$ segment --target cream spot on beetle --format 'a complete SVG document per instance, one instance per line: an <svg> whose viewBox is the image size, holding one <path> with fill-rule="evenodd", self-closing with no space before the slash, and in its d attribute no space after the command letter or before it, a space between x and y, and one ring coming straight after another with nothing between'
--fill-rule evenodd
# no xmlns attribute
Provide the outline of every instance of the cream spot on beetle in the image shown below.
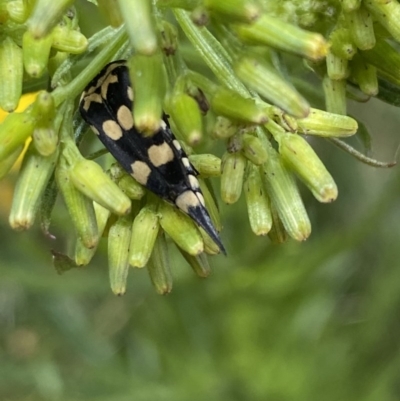
<svg viewBox="0 0 400 401"><path fill-rule="evenodd" d="M119 62L114 62L109 65L105 73L104 72L104 76L106 76L111 73L117 68L121 66L126 66L126 62L125 61L121 61Z"/></svg>
<svg viewBox="0 0 400 401"><path fill-rule="evenodd" d="M147 164L141 161L135 161L135 162L131 164L132 172L132 176L141 184L146 186L147 182L149 176L151 172L151 170Z"/></svg>
<svg viewBox="0 0 400 401"><path fill-rule="evenodd" d="M188 175L188 177L191 188L195 190L199 188L199 183L196 177L192 175Z"/></svg>
<svg viewBox="0 0 400 401"><path fill-rule="evenodd" d="M133 126L134 125L132 113L130 109L127 106L124 105L120 106L117 112L117 118L120 125L126 130L130 130Z"/></svg>
<svg viewBox="0 0 400 401"><path fill-rule="evenodd" d="M83 109L86 111L88 111L92 102L102 103L103 101L102 97L97 93L93 93L85 97L84 98L84 102Z"/></svg>
<svg viewBox="0 0 400 401"><path fill-rule="evenodd" d="M197 197L202 205L205 207L205 201L203 196L202 193L198 192L196 192Z"/></svg>
<svg viewBox="0 0 400 401"><path fill-rule="evenodd" d="M178 140L174 139L173 142L174 147L179 151L183 150L182 149L182 148Z"/></svg>
<svg viewBox="0 0 400 401"><path fill-rule="evenodd" d="M183 164L186 167L184 168L191 169L191 165L188 158L184 157L181 160Z"/></svg>
<svg viewBox="0 0 400 401"><path fill-rule="evenodd" d="M170 146L165 142L160 145L155 145L151 146L148 150L148 155L151 162L155 167L158 167L163 165L173 160L174 159L174 155L172 150Z"/></svg>
<svg viewBox="0 0 400 401"><path fill-rule="evenodd" d="M89 95L101 87L106 80L109 79L109 75L113 72L114 69L121 66L125 66L127 64L124 62L115 62L111 64L110 64L106 70L98 79L94 85L87 90L87 95Z"/></svg>
<svg viewBox="0 0 400 401"><path fill-rule="evenodd" d="M96 86L92 86L89 88L84 92L83 91L82 97L85 97L89 95L95 91L96 90Z"/></svg>
<svg viewBox="0 0 400 401"><path fill-rule="evenodd" d="M98 89L97 82L96 84L87 89L84 93L85 93L85 96L87 96L93 93L94 92Z"/></svg>
<svg viewBox="0 0 400 401"><path fill-rule="evenodd" d="M117 83L118 81L118 76L114 74L109 74L101 85L101 96L105 99L107 98L108 86L113 83Z"/></svg>
<svg viewBox="0 0 400 401"><path fill-rule="evenodd" d="M121 138L123 134L121 127L114 121L112 120L108 120L104 121L102 126L103 130L107 136L114 140L117 140Z"/></svg>
<svg viewBox="0 0 400 401"><path fill-rule="evenodd" d="M190 212L189 211L189 208L193 207L198 207L199 205L199 200L193 191L189 190L187 190L178 196L175 201L176 206L181 210L186 213Z"/></svg>
<svg viewBox="0 0 400 401"><path fill-rule="evenodd" d="M127 89L127 95L130 100L133 101L134 97L134 94L131 86L128 86Z"/></svg>

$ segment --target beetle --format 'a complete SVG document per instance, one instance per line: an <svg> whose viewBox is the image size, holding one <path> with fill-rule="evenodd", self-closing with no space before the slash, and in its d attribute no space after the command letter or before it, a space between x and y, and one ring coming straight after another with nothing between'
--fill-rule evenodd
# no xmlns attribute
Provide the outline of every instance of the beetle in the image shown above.
<svg viewBox="0 0 400 401"><path fill-rule="evenodd" d="M132 112L134 94L130 81L128 68L124 59L107 64L85 89L81 97L79 107L82 117L88 124L104 145L125 170L137 181L165 201L172 204L196 222L213 240L225 255L225 249L207 211L197 177L199 173L190 162L186 154L172 132L169 125L168 116L164 114L161 123L161 128L151 136L144 136L135 127Z"/></svg>

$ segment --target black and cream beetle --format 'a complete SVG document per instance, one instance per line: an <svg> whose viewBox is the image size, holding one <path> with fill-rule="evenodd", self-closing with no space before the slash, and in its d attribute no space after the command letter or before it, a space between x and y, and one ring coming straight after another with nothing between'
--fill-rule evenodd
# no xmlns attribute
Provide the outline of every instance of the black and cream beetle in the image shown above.
<svg viewBox="0 0 400 401"><path fill-rule="evenodd" d="M206 209L204 199L196 177L198 173L192 165L184 151L170 129L167 117L163 118L161 129L152 136L143 136L135 127L132 114L133 92L130 81L128 68L124 60L113 62L105 66L102 70L88 85L82 95L80 102L80 111L83 118L89 125L105 146L126 171L130 174L141 184L164 200L174 205L194 220L199 226L203 228L219 247L224 254L225 249Z"/></svg>

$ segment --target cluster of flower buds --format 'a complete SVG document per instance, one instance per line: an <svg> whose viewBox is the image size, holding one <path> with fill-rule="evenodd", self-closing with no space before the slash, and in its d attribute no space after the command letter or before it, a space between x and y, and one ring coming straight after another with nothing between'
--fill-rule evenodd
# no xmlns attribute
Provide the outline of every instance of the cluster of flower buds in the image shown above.
<svg viewBox="0 0 400 401"><path fill-rule="evenodd" d="M59 272L90 263L101 237L107 237L111 288L116 295L125 293L129 266L147 269L157 292L165 294L173 288L168 255L168 245L171 239L199 277L205 277L211 272L207 256L220 253L218 245L187 216L153 195L108 158L101 164L93 160L105 152L86 153L79 146L87 130L75 108L84 88L109 61L127 58L134 95L133 121L140 132L148 137L161 128L163 112L168 114L172 130L199 173L199 182L211 220L218 231L222 228L216 197L209 181L211 177L219 177L221 200L227 204L236 203L244 191L251 230L257 235L268 235L273 242L280 243L290 237L298 241L305 241L311 233L311 224L299 192L296 176L320 202L333 202L338 194L336 183L305 137L343 138L354 135L358 128L357 121L346 115L346 91L361 99L377 95L394 104L400 83L400 3L394 0L288 1L286 8L271 0L91 0L110 24L87 40L80 31L78 15L73 0L0 0L0 108L10 113L0 125L0 178L7 174L22 153L23 159L16 185L9 219L12 229L27 230L38 217L43 229L48 235L55 199L61 194L76 232L75 254L70 257L54 251L54 262ZM298 86L284 66L286 54L312 68L322 79L326 110L312 108L307 99L307 81ZM193 147L212 140L226 146L219 158L212 154L194 154ZM14 112L22 95L39 86L49 89L41 90L32 105L22 112ZM178 27L184 35L178 39Z"/></svg>
<svg viewBox="0 0 400 401"><path fill-rule="evenodd" d="M387 87L399 85L400 81L400 55L395 43L400 41L400 5L398 1L366 0L342 0L341 9L335 25L332 29L328 39L331 48L326 59L326 68L321 71L324 76L324 88L326 103L326 109L331 112L346 115L346 87L351 86L356 89L355 95L363 99L373 96L380 97L379 92L380 86ZM397 90L392 87L393 97Z"/></svg>

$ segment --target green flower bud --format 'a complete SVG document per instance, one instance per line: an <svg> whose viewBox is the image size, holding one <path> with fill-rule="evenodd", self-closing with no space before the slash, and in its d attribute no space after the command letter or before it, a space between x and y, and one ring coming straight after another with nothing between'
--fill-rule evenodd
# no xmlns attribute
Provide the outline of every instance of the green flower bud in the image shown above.
<svg viewBox="0 0 400 401"><path fill-rule="evenodd" d="M311 224L303 203L297 186L293 176L283 164L279 154L271 147L269 150L269 156L266 163L264 164L262 178L272 203L277 211L284 227L288 234L294 239L298 241L303 241L307 239L311 233Z"/></svg>
<svg viewBox="0 0 400 401"><path fill-rule="evenodd" d="M270 205L271 209L271 213L272 219L273 222L272 227L268 234L268 236L272 243L276 245L285 243L288 239L288 235L285 229L279 216L278 212L272 203Z"/></svg>
<svg viewBox="0 0 400 401"><path fill-rule="evenodd" d="M215 115L207 112L210 110L210 105L205 93L212 93L217 89L217 85L208 80L203 80L207 82L202 89L196 85L196 81L192 82L192 79L186 79L183 77L191 77L192 74L198 76L197 73L189 73L186 75L181 75L177 80L175 88L179 88L181 86L183 91L193 98L196 101L202 115L205 119L209 116L211 116L215 123ZM198 84L201 85L201 82ZM182 83L180 82L182 79Z"/></svg>
<svg viewBox="0 0 400 401"><path fill-rule="evenodd" d="M322 82L325 98L326 109L328 112L343 115L347 115L346 90L346 80L332 80L326 75Z"/></svg>
<svg viewBox="0 0 400 401"><path fill-rule="evenodd" d="M190 161L203 178L213 177L217 177L221 175L221 159L214 155L210 154L199 154L197 155L190 155L189 158Z"/></svg>
<svg viewBox="0 0 400 401"><path fill-rule="evenodd" d="M342 7L343 11L348 12L349 12L353 11L359 8L361 4L361 0L341 0Z"/></svg>
<svg viewBox="0 0 400 401"><path fill-rule="evenodd" d="M158 27L160 32L160 39L161 43L160 43L162 51L168 56L170 55L174 55L178 47L178 35L177 28L169 22L162 20L160 26Z"/></svg>
<svg viewBox="0 0 400 401"><path fill-rule="evenodd" d="M191 255L197 255L204 251L204 246L203 239L199 230L195 223L187 216L174 207L162 201L159 208L160 215L160 224L163 229L172 239L178 246Z"/></svg>
<svg viewBox="0 0 400 401"><path fill-rule="evenodd" d="M93 161L82 159L73 164L70 178L72 183L75 187L89 198L118 215L123 215L128 214L131 208L131 201L107 175L99 165Z"/></svg>
<svg viewBox="0 0 400 401"><path fill-rule="evenodd" d="M159 220L155 205L151 203L144 206L139 212L135 218L133 223L130 249L129 262L130 266L141 268L146 266L153 251L154 246L159 230Z"/></svg>
<svg viewBox="0 0 400 401"><path fill-rule="evenodd" d="M126 23L126 27L132 46L137 54L148 55L148 56L157 52L157 37L151 7L151 3L147 0L136 0L133 2L130 0L119 0L118 2L121 13Z"/></svg>
<svg viewBox="0 0 400 401"><path fill-rule="evenodd" d="M268 196L265 191L261 178L259 168L250 162L247 168L246 178L244 184L244 192L246 200L249 220L252 231L259 236L268 234L271 229L272 223L272 219Z"/></svg>
<svg viewBox="0 0 400 401"><path fill-rule="evenodd" d="M210 183L208 186L206 181L202 179L199 179L200 188L203 194L204 200L205 200L205 204L213 224L217 231L219 232L222 230L222 226L219 209L217 205L216 200Z"/></svg>
<svg viewBox="0 0 400 401"><path fill-rule="evenodd" d="M397 1L385 0L386 1L379 0L367 0L363 2L363 3L367 9L371 12L374 18L392 35L394 39L398 42L400 41L400 5Z"/></svg>
<svg viewBox="0 0 400 401"><path fill-rule="evenodd" d="M12 1L6 2L6 8L10 19L19 24L23 24L26 20L31 12L32 6L30 6L30 2L23 0L16 0Z"/></svg>
<svg viewBox="0 0 400 401"><path fill-rule="evenodd" d="M39 128L53 126L53 120L55 115L53 97L44 90L37 95L30 95L36 97L35 102L22 113L15 113L9 114L5 120L0 126L0 160L8 155L24 143L33 132L35 128ZM60 113L57 122L57 127L55 127L57 132L62 120L62 116Z"/></svg>
<svg viewBox="0 0 400 401"><path fill-rule="evenodd" d="M319 60L324 58L327 52L328 45L322 35L304 30L294 25L279 19L274 16L264 14L254 23L250 25L237 25L235 29L239 37L254 44L264 44L285 51L299 55L312 60Z"/></svg>
<svg viewBox="0 0 400 401"><path fill-rule="evenodd" d="M357 121L350 117L331 113L316 109L311 109L309 117L298 120L299 131L304 134L309 135L314 135L326 137L345 137L350 136L356 133L358 128Z"/></svg>
<svg viewBox="0 0 400 401"><path fill-rule="evenodd" d="M122 295L126 292L126 288L129 266L129 249L131 240L132 226L132 214L119 217L115 223L109 228L108 243L108 256L109 276L111 288L114 294L118 295Z"/></svg>
<svg viewBox="0 0 400 401"><path fill-rule="evenodd" d="M305 139L296 134L285 134L278 137L279 147L279 151L286 164L292 169L311 191L317 200L324 203L331 202L337 198L338 190L336 185L332 177L327 170L322 162Z"/></svg>
<svg viewBox="0 0 400 401"><path fill-rule="evenodd" d="M35 39L30 31L26 31L23 36L22 46L23 52L23 61L26 72L32 77L38 78L38 77L42 76L47 66L49 59L50 52L53 41L53 37L51 33L39 39Z"/></svg>
<svg viewBox="0 0 400 401"><path fill-rule="evenodd" d="M240 153L230 153L226 152L222 158L221 192L221 197L224 202L228 204L232 204L236 202L240 197L242 190L244 173L246 165L246 158Z"/></svg>
<svg viewBox="0 0 400 401"><path fill-rule="evenodd" d="M80 237L78 237L76 242L75 249L75 255L74 259L77 266L85 266L89 264L95 253L97 249L98 244L94 247L92 249L88 249L83 243ZM110 211L93 201L93 203L96 219L98 230L99 238L103 233L107 224L108 219L110 215Z"/></svg>
<svg viewBox="0 0 400 401"><path fill-rule="evenodd" d="M56 113L54 100L50 92L43 90L37 94L34 104L33 102L33 108L32 113L36 115L37 125L40 126L49 126L53 123ZM60 125L62 120L60 119Z"/></svg>
<svg viewBox="0 0 400 401"><path fill-rule="evenodd" d="M129 175L125 174L118 182L119 187L130 199L135 200L140 200L145 194L145 190L141 184L140 184Z"/></svg>
<svg viewBox="0 0 400 401"><path fill-rule="evenodd" d="M264 124L268 119L265 109L259 105L251 98L245 98L233 91L222 87L219 87L213 95L211 99L211 105L216 114L222 115L233 120L236 120L249 123L260 124Z"/></svg>
<svg viewBox="0 0 400 401"><path fill-rule="evenodd" d="M57 199L59 193L55 177L55 174L52 174L41 198L41 201L39 207L39 211L40 227L43 234L48 238L54 239L56 237L50 232L50 228L52 221L52 213L54 209Z"/></svg>
<svg viewBox="0 0 400 401"><path fill-rule="evenodd" d="M266 162L268 155L267 151L261 142L256 136L248 134L244 134L243 137L242 148L242 152L245 157L249 160L256 165L260 165Z"/></svg>
<svg viewBox="0 0 400 401"><path fill-rule="evenodd" d="M139 131L150 135L159 130L161 126L162 109L166 88L166 84L161 52L157 52L149 56L136 54L129 59L130 75L135 98L133 110L135 125Z"/></svg>
<svg viewBox="0 0 400 401"><path fill-rule="evenodd" d="M179 250L187 262L192 268L196 275L201 278L206 278L210 275L211 271L211 270L207 256L204 252L198 255L194 256L188 254L180 249Z"/></svg>
<svg viewBox="0 0 400 401"><path fill-rule="evenodd" d="M400 54L397 49L387 42L383 40L379 40L373 48L369 50L361 52L361 56L370 64L376 67L378 70L379 75L380 75L396 85L400 85Z"/></svg>
<svg viewBox="0 0 400 401"><path fill-rule="evenodd" d="M353 40L357 47L362 50L366 50L370 49L375 46L376 41L375 36L373 24L373 20L371 15L365 7L361 7L356 10L344 14Z"/></svg>
<svg viewBox="0 0 400 401"><path fill-rule="evenodd" d="M191 146L198 144L201 140L203 136L202 116L197 103L193 98L185 93L174 93L169 100L169 105L168 112L173 120L179 131L183 135L183 139Z"/></svg>
<svg viewBox="0 0 400 401"><path fill-rule="evenodd" d="M225 18L229 21L252 22L258 18L261 14L262 10L259 4L252 0L204 0L204 5L209 11L220 15L220 16Z"/></svg>
<svg viewBox="0 0 400 401"><path fill-rule="evenodd" d="M43 156L49 156L55 152L57 148L58 140L58 136L54 129L50 127L48 128L43 127L39 127L34 130L33 134L34 144L38 152Z"/></svg>
<svg viewBox="0 0 400 401"><path fill-rule="evenodd" d="M219 139L226 139L232 136L238 132L239 128L239 126L228 119L224 117L220 116L218 116L214 125L212 133L213 137Z"/></svg>
<svg viewBox="0 0 400 401"><path fill-rule="evenodd" d="M119 8L118 0L97 0L99 8L101 12L106 18L109 23L112 27L118 27L123 24L123 18L121 12Z"/></svg>
<svg viewBox="0 0 400 401"><path fill-rule="evenodd" d="M34 109L38 116L38 120L33 133L34 144L38 152L43 156L48 156L54 153L57 148L58 140L58 127L55 126L55 107L53 98L49 92L42 91L37 95ZM61 119L60 117L57 125L61 125Z"/></svg>
<svg viewBox="0 0 400 401"><path fill-rule="evenodd" d="M349 60L353 58L354 54L357 52L357 48L353 42L350 34L350 30L346 28L342 27L336 27L330 35L329 40L331 47L331 52L335 55L340 58Z"/></svg>
<svg viewBox="0 0 400 401"><path fill-rule="evenodd" d="M50 31L59 21L61 17L68 8L73 4L74 0L60 0L56 1L52 0L36 0L31 16L27 22L29 30L34 38L42 38L47 35Z"/></svg>
<svg viewBox="0 0 400 401"><path fill-rule="evenodd" d="M171 292L173 283L170 266L167 243L164 234L160 233L157 238L151 258L147 267L149 272L150 278L157 293L161 295L165 295Z"/></svg>
<svg viewBox="0 0 400 401"><path fill-rule="evenodd" d="M274 106L271 109L271 110L273 114L273 121L279 125L285 130L289 132L293 132L297 131L298 128L297 119L285 113L280 109ZM267 122L266 127L268 127L268 123Z"/></svg>
<svg viewBox="0 0 400 401"><path fill-rule="evenodd" d="M57 25L53 30L51 35L53 40L52 47L60 51L67 52L73 54L78 54L82 53L86 50L88 45L88 41L84 35L78 31L65 26Z"/></svg>
<svg viewBox="0 0 400 401"><path fill-rule="evenodd" d="M16 230L24 230L28 229L33 225L40 203L41 198L44 192L48 182L54 170L56 164L57 158L56 154L50 157L46 158L38 154L34 148L32 143L25 155L15 188L11 210L9 218L9 222L12 228Z"/></svg>
<svg viewBox="0 0 400 401"><path fill-rule="evenodd" d="M199 6L193 9L190 15L190 17L194 24L200 27L204 26L208 24L210 20L210 17L208 11L203 5L199 5Z"/></svg>
<svg viewBox="0 0 400 401"><path fill-rule="evenodd" d="M348 61L347 59L343 59L338 57L332 53L328 53L327 58L326 56L327 71L328 77L334 80L339 80L347 78L349 74L348 65Z"/></svg>
<svg viewBox="0 0 400 401"><path fill-rule="evenodd" d="M7 175L23 151L24 147L22 144L20 147L14 150L11 154L0 161L0 179Z"/></svg>
<svg viewBox="0 0 400 401"><path fill-rule="evenodd" d="M239 152L242 150L243 146L243 135L239 135L241 134L239 132L238 134L230 138L229 139L227 142L227 149L228 153L232 153Z"/></svg>
<svg viewBox="0 0 400 401"><path fill-rule="evenodd" d="M376 67L373 66L367 63L363 58L358 55L355 56L351 63L351 75L359 86L362 92L369 96L374 96L378 94L379 88L377 73Z"/></svg>
<svg viewBox="0 0 400 401"><path fill-rule="evenodd" d="M287 81L280 77L276 71L265 63L249 57L242 57L234 64L234 69L239 78L247 85L258 93L263 97L295 117L301 118L307 116L309 112L309 104Z"/></svg>
<svg viewBox="0 0 400 401"><path fill-rule="evenodd" d="M71 181L71 170L67 165L66 161L62 155L61 157L56 170L56 177L57 183L66 205L73 224L83 245L87 248L91 249L97 246L99 238L98 228L93 203L90 199L77 190Z"/></svg>
<svg viewBox="0 0 400 401"><path fill-rule="evenodd" d="M204 245L204 253L205 253L209 255L217 255L221 253L220 247L216 244L210 236L200 227L199 228L200 232L203 239Z"/></svg>
<svg viewBox="0 0 400 401"><path fill-rule="evenodd" d="M0 81L0 108L8 112L11 112L15 110L17 106L22 93L23 66L22 49L9 37L7 37L0 42L0 76L2 77Z"/></svg>

